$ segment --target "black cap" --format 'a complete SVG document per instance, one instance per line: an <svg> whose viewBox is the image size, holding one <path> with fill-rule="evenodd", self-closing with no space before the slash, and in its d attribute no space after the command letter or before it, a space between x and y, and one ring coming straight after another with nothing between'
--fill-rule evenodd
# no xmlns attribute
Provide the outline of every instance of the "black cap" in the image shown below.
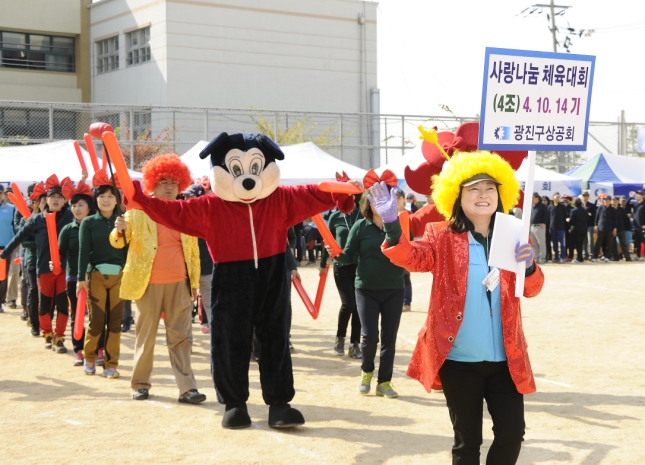
<svg viewBox="0 0 645 465"><path fill-rule="evenodd" d="M645 195L645 191L644 191L641 189L635 191L636 194Z"/></svg>

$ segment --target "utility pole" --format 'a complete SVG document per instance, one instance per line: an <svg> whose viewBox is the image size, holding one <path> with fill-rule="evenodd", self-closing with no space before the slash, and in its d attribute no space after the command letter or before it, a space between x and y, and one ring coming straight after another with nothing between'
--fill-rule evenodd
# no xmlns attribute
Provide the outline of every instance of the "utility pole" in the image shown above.
<svg viewBox="0 0 645 465"><path fill-rule="evenodd" d="M548 8L550 11L550 15L551 25L550 29L552 34L553 46L553 52L557 53L558 43L556 35L557 29L555 23L555 16L563 14L564 11L572 6L556 5L554 4L554 0L550 0L550 4L535 4L531 6L534 8L538 8L543 9ZM556 13L556 9L560 10Z"/></svg>

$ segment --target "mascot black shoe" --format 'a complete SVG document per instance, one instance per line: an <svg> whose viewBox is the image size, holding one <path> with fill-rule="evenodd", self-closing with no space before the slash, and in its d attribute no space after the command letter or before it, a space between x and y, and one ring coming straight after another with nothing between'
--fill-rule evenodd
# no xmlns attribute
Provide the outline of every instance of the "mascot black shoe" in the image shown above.
<svg viewBox="0 0 645 465"><path fill-rule="evenodd" d="M248 414L246 403L242 405L238 406L227 405L225 411L222 422L222 427L229 429L238 429L247 427L251 426L251 420Z"/></svg>
<svg viewBox="0 0 645 465"><path fill-rule="evenodd" d="M214 194L179 202L152 198L142 192L138 182L134 181L136 193L133 200L156 222L180 232L205 239L214 263L212 286L211 358L213 378L219 402L227 405L228 411L247 402L249 395L248 374L254 327L261 344L262 362L259 366L263 401L272 408L270 415L276 426L304 424L304 419L300 413L285 406L293 399L295 392L288 336L290 320L287 289L291 284L286 272L285 249L288 228L319 213L338 207L345 214L354 209L353 195L324 193L316 185L280 186L280 171L276 161L284 159L284 154L274 142L263 134L221 134L208 144L200 154L202 158L211 157L210 183ZM225 414L225 423L237 423L240 413Z"/></svg>
<svg viewBox="0 0 645 465"><path fill-rule="evenodd" d="M304 425L305 420L301 412L289 406L289 404L286 403L282 404L274 404L270 406L268 423L271 428L287 428Z"/></svg>

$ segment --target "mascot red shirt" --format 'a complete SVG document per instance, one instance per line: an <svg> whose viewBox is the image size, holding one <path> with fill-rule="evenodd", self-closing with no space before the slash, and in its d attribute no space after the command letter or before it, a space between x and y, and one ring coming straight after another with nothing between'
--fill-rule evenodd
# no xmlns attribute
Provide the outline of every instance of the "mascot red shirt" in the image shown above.
<svg viewBox="0 0 645 465"><path fill-rule="evenodd" d="M221 133L200 154L201 158L211 157L210 183L214 193L184 202L172 202L146 197L135 182L137 193L134 199L154 221L186 234L204 238L215 263L212 280L211 356L213 377L219 401L227 406L221 426L228 428L242 428L252 425L245 406L249 393L248 370L254 328L261 345L260 376L264 401L269 406L269 427L288 427L300 425L305 421L301 413L288 405L295 394L288 338L290 320L288 294L290 283L286 272L285 251L288 227L336 206L347 214L353 209L353 196L321 192L316 185L296 186L279 186L280 172L275 160L282 160L284 155L278 146L265 135Z"/></svg>

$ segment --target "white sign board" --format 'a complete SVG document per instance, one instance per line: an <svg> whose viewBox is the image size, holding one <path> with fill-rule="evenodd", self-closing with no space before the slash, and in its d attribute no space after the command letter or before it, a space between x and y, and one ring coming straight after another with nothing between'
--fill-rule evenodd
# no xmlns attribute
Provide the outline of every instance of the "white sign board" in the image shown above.
<svg viewBox="0 0 645 465"><path fill-rule="evenodd" d="M479 140L478 148L484 150L526 150L579 151L586 150L591 94L596 57L592 56L491 48L486 48Z"/></svg>

